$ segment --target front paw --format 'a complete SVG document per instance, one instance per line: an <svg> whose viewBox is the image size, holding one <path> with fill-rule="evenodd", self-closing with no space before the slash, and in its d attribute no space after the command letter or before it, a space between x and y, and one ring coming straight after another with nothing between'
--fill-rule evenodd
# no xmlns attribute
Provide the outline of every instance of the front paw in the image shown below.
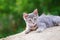
<svg viewBox="0 0 60 40"><path fill-rule="evenodd" d="M31 31L29 30L27 30L26 29L25 34L27 34Z"/></svg>
<svg viewBox="0 0 60 40"><path fill-rule="evenodd" d="M39 28L35 31L38 33L42 32L43 30L44 32L44 28L40 29L42 28Z"/></svg>
<svg viewBox="0 0 60 40"><path fill-rule="evenodd" d="M25 34L28 34L30 32L25 32Z"/></svg>
<svg viewBox="0 0 60 40"><path fill-rule="evenodd" d="M37 33L43 32L40 30L36 30Z"/></svg>

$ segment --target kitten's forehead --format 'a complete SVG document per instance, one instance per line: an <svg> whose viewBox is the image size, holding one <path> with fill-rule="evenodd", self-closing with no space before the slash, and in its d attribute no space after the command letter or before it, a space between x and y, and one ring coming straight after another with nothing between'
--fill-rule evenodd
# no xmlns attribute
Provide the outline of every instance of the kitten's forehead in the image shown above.
<svg viewBox="0 0 60 40"><path fill-rule="evenodd" d="M34 14L32 13L27 14L30 16L27 17L32 18L34 17Z"/></svg>

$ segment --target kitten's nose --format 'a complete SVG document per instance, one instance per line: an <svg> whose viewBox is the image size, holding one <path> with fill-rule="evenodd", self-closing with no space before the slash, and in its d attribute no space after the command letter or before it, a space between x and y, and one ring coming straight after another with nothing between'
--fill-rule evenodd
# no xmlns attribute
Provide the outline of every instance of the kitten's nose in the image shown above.
<svg viewBox="0 0 60 40"><path fill-rule="evenodd" d="M34 24L34 23L33 22L33 24Z"/></svg>

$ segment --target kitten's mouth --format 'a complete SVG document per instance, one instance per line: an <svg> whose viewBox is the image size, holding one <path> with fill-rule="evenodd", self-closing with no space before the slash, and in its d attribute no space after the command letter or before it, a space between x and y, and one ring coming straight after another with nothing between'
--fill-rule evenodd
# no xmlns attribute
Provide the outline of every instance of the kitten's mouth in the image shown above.
<svg viewBox="0 0 60 40"><path fill-rule="evenodd" d="M36 25L38 24L33 24L35 25L30 28L32 32L33 31L37 29L37 27Z"/></svg>

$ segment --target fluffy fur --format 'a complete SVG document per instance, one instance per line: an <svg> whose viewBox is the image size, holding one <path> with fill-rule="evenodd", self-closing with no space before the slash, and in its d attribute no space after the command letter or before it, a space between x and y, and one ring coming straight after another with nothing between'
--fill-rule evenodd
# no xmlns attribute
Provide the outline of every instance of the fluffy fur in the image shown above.
<svg viewBox="0 0 60 40"><path fill-rule="evenodd" d="M60 16L47 15L43 14L40 16L38 16L38 12L36 8L33 12L28 14L26 13L23 14L23 17L26 23L26 29L25 33L29 33L31 30L35 30L36 28L36 32L41 32L45 29L51 27L58 25L60 25Z"/></svg>

